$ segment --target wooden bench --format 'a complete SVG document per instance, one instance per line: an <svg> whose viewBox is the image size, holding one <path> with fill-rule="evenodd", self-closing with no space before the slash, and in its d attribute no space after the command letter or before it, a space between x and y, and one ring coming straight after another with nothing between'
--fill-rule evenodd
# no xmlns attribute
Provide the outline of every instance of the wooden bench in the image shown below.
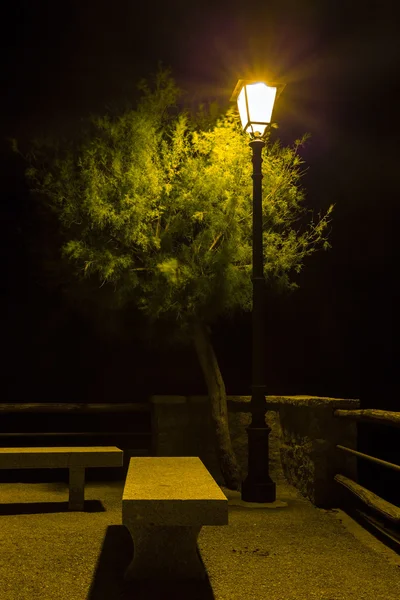
<svg viewBox="0 0 400 600"><path fill-rule="evenodd" d="M132 457L130 461L123 493L122 508L122 521L131 534L134 546L134 556L125 574L125 579L153 579L170 580L203 579L206 575L197 546L197 538L203 525L228 525L228 500L198 457Z"/></svg>
<svg viewBox="0 0 400 600"><path fill-rule="evenodd" d="M99 446L97 447L64 447L0 448L0 469L16 469L69 468L69 510L78 511L84 510L85 467L117 467L123 465L123 451L116 447L110 446Z"/></svg>

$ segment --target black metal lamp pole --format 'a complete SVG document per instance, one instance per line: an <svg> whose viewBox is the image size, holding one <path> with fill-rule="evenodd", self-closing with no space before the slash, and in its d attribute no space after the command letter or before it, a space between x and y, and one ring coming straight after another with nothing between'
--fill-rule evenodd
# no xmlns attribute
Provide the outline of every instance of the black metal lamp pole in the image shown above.
<svg viewBox="0 0 400 600"><path fill-rule="evenodd" d="M261 138L255 138L249 143L252 150L253 174L253 254L252 258L253 269L252 350L252 386L251 409L252 421L247 429L248 439L248 475L242 483L241 494L241 500L249 502L267 503L276 501L276 486L269 475L269 434L271 430L265 421L266 405L266 387L264 381L265 357L265 311L265 281L263 271L262 222L262 153L265 143Z"/></svg>

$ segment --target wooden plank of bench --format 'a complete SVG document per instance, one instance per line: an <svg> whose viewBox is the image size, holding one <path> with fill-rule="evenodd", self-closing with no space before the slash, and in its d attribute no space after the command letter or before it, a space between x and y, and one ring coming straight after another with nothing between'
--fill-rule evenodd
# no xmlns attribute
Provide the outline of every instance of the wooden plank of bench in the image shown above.
<svg viewBox="0 0 400 600"><path fill-rule="evenodd" d="M61 468L69 468L69 510L83 510L84 504L85 467L115 467L123 465L123 451L116 447L110 446L101 446L97 447L66 447L0 448L0 469Z"/></svg>
<svg viewBox="0 0 400 600"><path fill-rule="evenodd" d="M122 521L131 533L134 545L134 557L125 574L126 579L150 579L155 577L159 579L201 579L206 575L198 554L197 539L202 525L228 525L228 500L198 457L131 457L124 488L122 506Z"/></svg>

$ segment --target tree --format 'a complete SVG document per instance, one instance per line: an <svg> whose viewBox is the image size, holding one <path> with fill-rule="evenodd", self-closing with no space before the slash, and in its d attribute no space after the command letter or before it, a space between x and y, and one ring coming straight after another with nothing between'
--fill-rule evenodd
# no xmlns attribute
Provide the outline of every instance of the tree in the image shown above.
<svg viewBox="0 0 400 600"><path fill-rule="evenodd" d="M61 142L47 139L34 143L26 157L30 164L26 173L32 190L40 196L57 217L63 238L62 254L80 280L93 280L101 282L99 294L109 289L116 306L134 305L153 323L166 322L172 325L175 340L193 342L205 379L211 404L221 470L228 488L239 489L240 475L229 434L225 385L211 341L210 326L222 315L233 315L237 310L250 311L252 307L252 189L250 148L233 109L221 115L214 107L201 107L195 114L178 107L179 92L169 72L161 69L151 83L141 83L141 96L136 107L118 114L92 117L79 138ZM263 221L264 273L269 290L291 291L298 287L290 277L301 270L305 258L320 248L328 249L327 230L333 205L316 222L298 223L308 214L303 205L304 193L300 185L303 164L299 153L304 141L305 137L289 147L268 141L263 163Z"/></svg>

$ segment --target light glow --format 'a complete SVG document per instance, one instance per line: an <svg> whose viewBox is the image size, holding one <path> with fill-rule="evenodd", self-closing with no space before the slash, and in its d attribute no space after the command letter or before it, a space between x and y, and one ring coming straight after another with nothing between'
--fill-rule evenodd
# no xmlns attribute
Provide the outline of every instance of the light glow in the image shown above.
<svg viewBox="0 0 400 600"><path fill-rule="evenodd" d="M242 87L237 99L239 112L243 129L247 132L253 135L264 135L267 127L271 122L272 114L277 91L277 87L273 87L261 82L246 84Z"/></svg>

